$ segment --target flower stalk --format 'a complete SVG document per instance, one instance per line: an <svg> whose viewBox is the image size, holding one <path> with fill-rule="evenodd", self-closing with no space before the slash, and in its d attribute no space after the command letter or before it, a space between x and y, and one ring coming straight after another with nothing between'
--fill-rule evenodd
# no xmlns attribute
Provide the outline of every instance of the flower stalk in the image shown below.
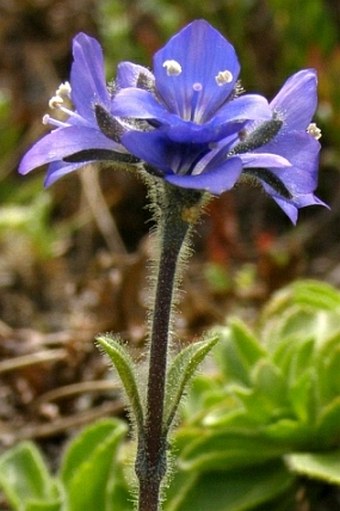
<svg viewBox="0 0 340 511"><path fill-rule="evenodd" d="M163 183L163 192L159 206L158 231L160 247L156 281L155 296L151 318L150 348L145 421L143 431L139 433L136 472L139 482L139 511L157 511L159 508L161 484L166 472L167 429L164 423L164 406L168 352L171 335L171 324L173 311L176 300L176 289L185 257L188 253L188 240L192 227L198 218L202 207L200 203L203 193L183 190Z"/></svg>

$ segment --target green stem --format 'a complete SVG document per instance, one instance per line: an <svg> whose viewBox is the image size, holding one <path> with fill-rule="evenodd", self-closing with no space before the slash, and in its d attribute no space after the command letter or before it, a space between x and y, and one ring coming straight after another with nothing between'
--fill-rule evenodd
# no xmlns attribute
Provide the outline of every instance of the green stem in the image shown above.
<svg viewBox="0 0 340 511"><path fill-rule="evenodd" d="M150 351L145 423L143 432L140 432L136 465L136 472L139 482L139 511L159 511L159 505L161 484L166 472L166 458L167 440L163 422L163 417L168 348L170 333L171 317L176 286L178 279L178 270L182 256L181 252L191 226L192 221L186 213L197 204L202 195L191 191L181 190L165 184L165 194L161 204L161 211L159 220L160 250L155 299L152 315Z"/></svg>

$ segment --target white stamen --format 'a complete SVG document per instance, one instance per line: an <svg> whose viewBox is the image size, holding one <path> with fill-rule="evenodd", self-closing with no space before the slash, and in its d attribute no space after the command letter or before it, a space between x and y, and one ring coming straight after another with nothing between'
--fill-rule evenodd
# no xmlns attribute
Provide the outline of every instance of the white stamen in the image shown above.
<svg viewBox="0 0 340 511"><path fill-rule="evenodd" d="M220 71L215 77L216 82L218 86L221 86L226 84L232 82L233 78L233 74L228 70L223 70L225 71Z"/></svg>
<svg viewBox="0 0 340 511"><path fill-rule="evenodd" d="M57 95L55 95L50 99L48 104L49 106L49 108L54 109L58 108L59 106L63 104L64 101L62 97Z"/></svg>
<svg viewBox="0 0 340 511"><path fill-rule="evenodd" d="M67 81L60 84L56 92L56 95L59 96L65 96L70 97L71 93L71 86L69 82Z"/></svg>
<svg viewBox="0 0 340 511"><path fill-rule="evenodd" d="M165 62L164 60L163 66L166 70L168 76L177 76L181 74L182 70L180 63L175 60L166 60Z"/></svg>
<svg viewBox="0 0 340 511"><path fill-rule="evenodd" d="M203 87L201 83L199 82L195 82L192 86L193 90L197 92L198 92L202 91Z"/></svg>
<svg viewBox="0 0 340 511"><path fill-rule="evenodd" d="M45 114L42 119L42 124L44 125L48 125L50 120L50 116L47 114Z"/></svg>
<svg viewBox="0 0 340 511"><path fill-rule="evenodd" d="M307 128L307 133L317 140L319 140L320 139L322 135L321 130L316 124L317 123L310 123L308 127Z"/></svg>
<svg viewBox="0 0 340 511"><path fill-rule="evenodd" d="M64 102L65 98L70 98L71 90L71 86L69 82L65 82L60 84L56 91L54 96L49 100L49 107L52 109L59 108Z"/></svg>
<svg viewBox="0 0 340 511"><path fill-rule="evenodd" d="M60 121L51 117L47 114L45 114L42 119L42 123L45 125L48 125L58 127L64 127L68 126L68 124L62 121Z"/></svg>

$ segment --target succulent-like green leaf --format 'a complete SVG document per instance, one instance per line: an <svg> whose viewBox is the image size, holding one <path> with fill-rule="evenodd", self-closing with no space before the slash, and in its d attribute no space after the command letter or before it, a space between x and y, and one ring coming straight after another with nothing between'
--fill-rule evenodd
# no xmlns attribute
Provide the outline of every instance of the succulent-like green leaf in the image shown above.
<svg viewBox="0 0 340 511"><path fill-rule="evenodd" d="M174 359L168 371L167 377L164 415L164 431L168 430L173 420L188 382L191 378L199 365L217 342L219 338L216 334L212 338L193 343L181 351L179 353Z"/></svg>
<svg viewBox="0 0 340 511"><path fill-rule="evenodd" d="M129 467L128 475L125 477L124 471L127 461L126 459L122 460L119 459L114 465L114 470L112 471L108 486L108 487L105 511L133 511L135 508L136 488L135 484L130 481L135 479L132 473L134 467Z"/></svg>
<svg viewBox="0 0 340 511"><path fill-rule="evenodd" d="M0 461L0 485L10 504L16 511L32 511L38 509L49 511L59 511L61 504L56 483L50 475L38 448L31 442L23 442L18 445L1 456Z"/></svg>
<svg viewBox="0 0 340 511"><path fill-rule="evenodd" d="M242 467L253 466L260 462L264 462L279 457L288 452L288 448L287 444L275 441L265 438L264 434L258 432L239 430L241 431L234 431L226 428L225 430L210 430L206 432L202 430L199 437L194 440L186 447L184 447L180 455L179 464L182 469L187 470L228 470Z"/></svg>
<svg viewBox="0 0 340 511"><path fill-rule="evenodd" d="M340 485L340 450L330 451L332 452L318 453L298 453L287 456L287 462L290 469L297 473L311 478L318 479L328 482L330 484L335 484Z"/></svg>
<svg viewBox="0 0 340 511"><path fill-rule="evenodd" d="M281 461L277 460L251 468L246 468L230 471L220 471L204 472L194 478L189 479L189 484L181 487L176 492L172 492L171 485L169 491L169 498L165 504L165 511L204 511L208 510L221 511L244 511L256 509L261 505L279 496L293 485L294 478L289 473Z"/></svg>
<svg viewBox="0 0 340 511"><path fill-rule="evenodd" d="M144 419L144 416L141 399L135 374L135 366L128 352L127 352L119 338L115 338L109 335L101 335L96 338L96 340L99 346L109 357L111 361L118 373L129 401L138 430L142 431Z"/></svg>
<svg viewBox="0 0 340 511"><path fill-rule="evenodd" d="M249 386L250 383L250 372L255 363L261 358L265 356L266 352L256 338L242 322L236 319L232 319L227 327L222 328L219 333L221 337L221 341L215 352L216 361L227 381L231 379Z"/></svg>
<svg viewBox="0 0 340 511"><path fill-rule="evenodd" d="M328 448L339 444L340 434L340 394L338 397L332 401L326 406L323 408L318 417L317 430L316 432L319 443L324 447Z"/></svg>
<svg viewBox="0 0 340 511"><path fill-rule="evenodd" d="M68 511L92 511L105 510L105 506L107 495L107 491L115 454L121 440L128 427L121 421L114 419L106 419L96 423L83 431L70 445L65 455L61 469L60 476L64 484L68 502Z"/></svg>
<svg viewBox="0 0 340 511"><path fill-rule="evenodd" d="M315 423L317 412L317 387L318 381L316 372L314 368L309 367L291 385L289 389L289 398L292 410L297 418L304 423L309 423L312 427Z"/></svg>

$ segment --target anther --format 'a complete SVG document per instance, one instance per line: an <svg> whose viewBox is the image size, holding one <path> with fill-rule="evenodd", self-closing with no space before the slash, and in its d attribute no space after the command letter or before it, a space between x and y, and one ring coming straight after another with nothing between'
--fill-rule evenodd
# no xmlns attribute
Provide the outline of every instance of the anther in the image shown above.
<svg viewBox="0 0 340 511"><path fill-rule="evenodd" d="M225 71L220 71L215 77L216 82L218 86L222 86L228 83L231 83L233 79L233 74L228 70L223 70Z"/></svg>
<svg viewBox="0 0 340 511"><path fill-rule="evenodd" d="M312 136L315 140L319 140L320 139L322 135L321 130L316 124L317 123L310 123L308 127L307 128L307 133Z"/></svg>
<svg viewBox="0 0 340 511"><path fill-rule="evenodd" d="M64 97L70 98L71 90L71 86L69 82L64 82L59 85L59 86L56 91L54 96L50 99L48 104L51 109L55 109L60 107L64 102Z"/></svg>
<svg viewBox="0 0 340 511"><path fill-rule="evenodd" d="M55 95L50 99L48 103L49 107L49 108L54 109L58 108L59 106L63 104L64 101L62 97L57 95Z"/></svg>
<svg viewBox="0 0 340 511"><path fill-rule="evenodd" d="M56 92L56 95L61 97L64 96L70 97L71 93L71 86L69 82L67 80L66 82L62 82L59 86Z"/></svg>
<svg viewBox="0 0 340 511"><path fill-rule="evenodd" d="M182 72L182 68L180 64L180 63L175 60L167 60L163 62L163 66L166 70L168 76L177 76L181 74Z"/></svg>
<svg viewBox="0 0 340 511"><path fill-rule="evenodd" d="M44 125L48 125L50 120L50 116L47 114L45 114L42 119L42 124Z"/></svg>

